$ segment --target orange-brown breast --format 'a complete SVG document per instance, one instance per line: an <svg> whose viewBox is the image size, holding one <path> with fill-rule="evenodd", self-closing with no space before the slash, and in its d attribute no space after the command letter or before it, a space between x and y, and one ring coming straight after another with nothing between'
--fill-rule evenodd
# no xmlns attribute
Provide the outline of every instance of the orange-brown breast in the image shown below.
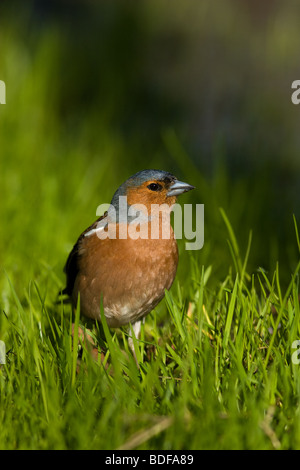
<svg viewBox="0 0 300 470"><path fill-rule="evenodd" d="M172 228L170 228L170 239L146 239L138 238L134 240L130 238L124 239L99 239L96 234L82 239L79 248L79 271L73 288L73 304L76 305L79 291L80 293L81 313L90 318L100 319L100 300L102 294L104 311L109 326L116 327L138 320L151 311L159 302L163 298L165 289L169 289L175 277L178 261L178 251Z"/></svg>

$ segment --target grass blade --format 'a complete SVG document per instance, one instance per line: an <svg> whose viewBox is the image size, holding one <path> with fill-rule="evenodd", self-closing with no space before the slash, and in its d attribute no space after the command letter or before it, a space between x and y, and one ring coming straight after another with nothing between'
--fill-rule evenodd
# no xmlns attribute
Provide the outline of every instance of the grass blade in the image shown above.
<svg viewBox="0 0 300 470"><path fill-rule="evenodd" d="M229 305L226 321L223 340L223 346L225 352L228 343L232 322L235 307L237 298L238 282L238 276L237 274Z"/></svg>
<svg viewBox="0 0 300 470"><path fill-rule="evenodd" d="M296 218L294 214L293 213L293 217L295 229L296 237L299 252L300 254L300 241L298 229L297 224Z"/></svg>
<svg viewBox="0 0 300 470"><path fill-rule="evenodd" d="M242 271L242 265L240 257L238 244L235 236L234 231L226 214L223 208L219 208L222 217L224 221L228 231L229 235L229 242L233 259L234 262L238 273L241 277Z"/></svg>
<svg viewBox="0 0 300 470"><path fill-rule="evenodd" d="M78 333L79 326L80 310L80 295L79 293L78 298L77 305L75 313L75 317L74 330L73 339L72 360L72 366L71 383L72 387L74 387L76 378L77 365L78 355L78 344L79 340Z"/></svg>

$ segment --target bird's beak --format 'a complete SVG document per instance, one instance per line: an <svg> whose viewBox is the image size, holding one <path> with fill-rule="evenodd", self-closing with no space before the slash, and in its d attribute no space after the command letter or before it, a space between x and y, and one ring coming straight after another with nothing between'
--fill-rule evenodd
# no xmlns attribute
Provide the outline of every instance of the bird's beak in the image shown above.
<svg viewBox="0 0 300 470"><path fill-rule="evenodd" d="M195 187L184 182L176 180L170 187L168 193L167 191L167 196L177 196L185 192L186 192L196 188Z"/></svg>

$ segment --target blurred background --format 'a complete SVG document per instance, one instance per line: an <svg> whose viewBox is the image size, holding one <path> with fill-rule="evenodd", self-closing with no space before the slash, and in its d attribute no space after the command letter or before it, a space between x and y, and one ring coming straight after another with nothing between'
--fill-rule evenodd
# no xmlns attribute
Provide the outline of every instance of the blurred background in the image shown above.
<svg viewBox="0 0 300 470"><path fill-rule="evenodd" d="M192 257L201 264L212 266L216 280L227 274L232 261L227 242L228 234L218 207L223 207L235 231L243 258L251 229L253 237L248 269L251 274L261 266L271 274L278 260L282 277L288 282L299 257L293 219L295 213L300 229L300 106L291 104L292 82L300 78L300 3L296 1L223 0L218 2L209 0L69 1L40 0L23 2L0 0L0 79L6 83L6 105L0 105L0 221L0 263L18 290L24 289L33 279L45 286L50 278L61 288L64 281L62 269L69 251L83 229L95 220L97 205L109 201L120 183L135 172L145 168L167 169L198 188L181 198L181 202L205 203L205 244L201 251L183 255L183 260ZM1 282L2 302L6 302L6 282ZM183 261L181 269L188 269L189 264Z"/></svg>

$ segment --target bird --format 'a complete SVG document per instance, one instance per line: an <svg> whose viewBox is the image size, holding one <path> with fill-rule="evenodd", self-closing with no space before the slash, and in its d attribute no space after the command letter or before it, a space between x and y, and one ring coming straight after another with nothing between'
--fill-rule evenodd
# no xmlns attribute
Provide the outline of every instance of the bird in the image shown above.
<svg viewBox="0 0 300 470"><path fill-rule="evenodd" d="M153 169L145 169L134 174L121 184L113 196L108 210L81 234L74 245L67 259L64 269L66 276L66 287L62 292L70 298L74 310L79 300L81 316L101 322L100 306L102 301L104 315L109 328L116 328L131 324L136 337L140 335L141 323L145 318L159 303L165 295L165 291L170 289L175 278L178 264L178 247L170 221L170 213L179 195L196 188L178 179L172 174L166 171ZM136 359L132 338L129 338L131 348Z"/></svg>

